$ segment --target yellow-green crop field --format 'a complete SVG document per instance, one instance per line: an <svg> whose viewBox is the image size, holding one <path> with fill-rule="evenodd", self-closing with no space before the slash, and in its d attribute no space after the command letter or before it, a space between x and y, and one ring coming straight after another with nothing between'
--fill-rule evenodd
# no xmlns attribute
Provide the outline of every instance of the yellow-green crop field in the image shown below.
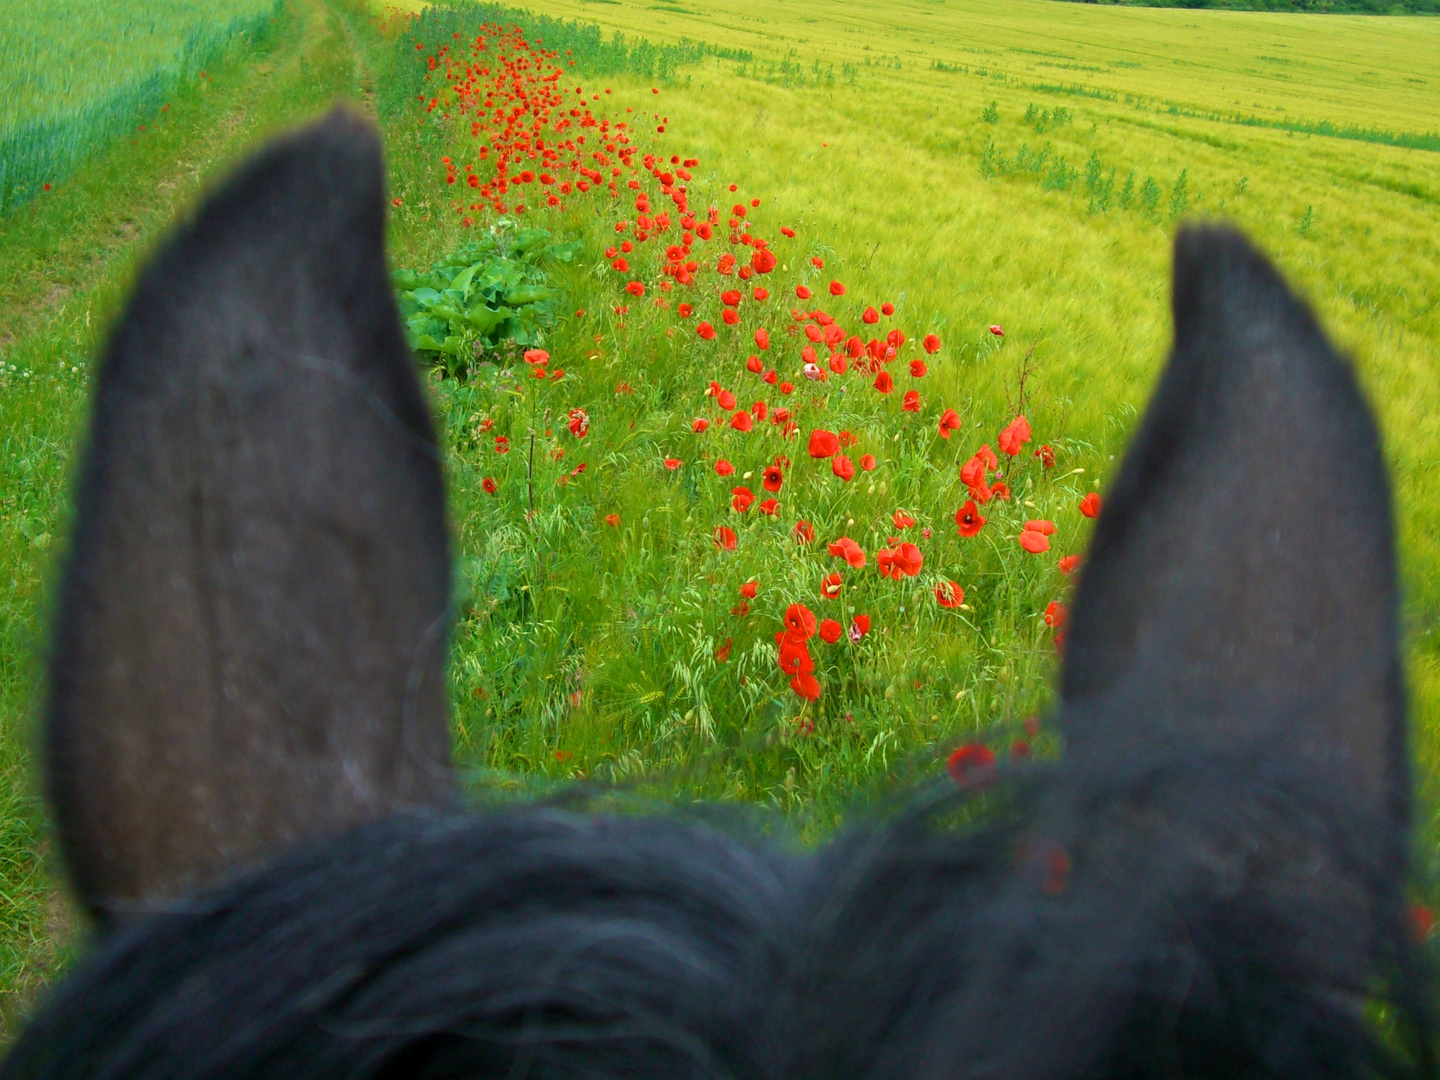
<svg viewBox="0 0 1440 1080"><path fill-rule="evenodd" d="M610 116L635 120L642 150L699 159L690 187L697 205L762 200L751 219L775 241L774 310L745 306L740 332L763 318L778 337L800 283L850 325L864 306L889 301L912 344L931 332L944 341L919 386L924 413L903 413L898 394L844 399L802 385L790 401L854 432L879 465L843 487L790 443L780 525L728 512L729 488L709 467L722 452L758 481L764 455L721 425L702 441L690 424L715 410L703 389L715 377L747 401L774 392L743 382L744 352L709 350L648 295L630 306L604 255L618 215L605 198L525 215L581 253L556 273L567 313L544 342L568 378L540 389L486 370L428 381L446 445L462 600L450 675L457 755L481 790L532 792L578 777L618 783L651 797L728 799L776 809L807 839L831 829L857 798L936 771L957 741L979 737L1002 747L1049 704L1056 651L1041 613L1066 592L1053 557L1082 550L1089 524L1074 508L1082 494L1104 489L1167 350L1169 250L1177 220L1201 215L1238 221L1313 300L1330 331L1355 357L1384 429L1400 528L1407 650L1425 815L1433 814L1440 757L1440 149L1440 18L1291 15L1097 6L1038 0L894 0L864 5L793 0L532 0L529 10L663 45L704 42L706 54L657 76L574 70ZM392 175L392 264L418 270L477 236L440 160L477 162L468 133L390 91L444 41L409 41L425 25L371 0L287 0L272 39L217 60L210 79L178 87L165 126L119 145L0 223L0 886L0 989L6 1019L60 968L75 929L46 840L32 750L47 590L67 522L66 482L82 430L90 361L140 262L175 215L254 140L347 96L380 120ZM896 509L914 515L929 575L890 589L866 567L831 608L818 592L822 554L796 556L788 533L798 504L829 540L846 529L872 551L886 542ZM1016 414L1021 387L1036 440L1055 445L1058 476L1023 456L1011 468L1014 504L994 504L987 548L957 539L953 515L965 492L955 469ZM793 600L848 621L859 607L874 615L875 632L822 666L826 693L803 703L775 670L772 632ZM1055 548L1043 563L1015 553L1013 525L1030 514L1056 520ZM710 541L717 521L739 522L743 543L728 563ZM931 588L949 578L969 593L967 609L939 610ZM964 422L952 441L933 436L940 406L957 408ZM588 439L566 441L566 409L589 409ZM1434 818L1421 823L1423 862L1440 865ZM740 582L758 580L753 611L732 615ZM719 318L714 280L698 317ZM517 452L496 455L490 439L503 431ZM831 278L845 282L844 301L822 293Z"/></svg>

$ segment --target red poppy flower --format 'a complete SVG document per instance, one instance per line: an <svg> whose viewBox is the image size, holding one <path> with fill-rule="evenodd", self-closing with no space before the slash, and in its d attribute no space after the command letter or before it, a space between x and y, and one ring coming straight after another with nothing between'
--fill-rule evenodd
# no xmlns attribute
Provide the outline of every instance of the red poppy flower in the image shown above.
<svg viewBox="0 0 1440 1080"><path fill-rule="evenodd" d="M683 463L680 459L671 457L665 459L664 463L666 468L672 470L678 469Z"/></svg>
<svg viewBox="0 0 1440 1080"><path fill-rule="evenodd" d="M731 426L736 430L743 432L748 432L752 430L753 426L753 419L750 413L745 410L739 410L733 414L731 421Z"/></svg>
<svg viewBox="0 0 1440 1080"><path fill-rule="evenodd" d="M617 527L620 523L620 514L612 512L605 517L605 523L611 527Z"/></svg>
<svg viewBox="0 0 1440 1080"><path fill-rule="evenodd" d="M742 294L737 290L727 290L721 294L722 303L727 306L734 307L738 305L742 298Z"/></svg>
<svg viewBox="0 0 1440 1080"><path fill-rule="evenodd" d="M829 291L832 296L838 297L844 295L846 291L846 287L840 282L836 280L832 280L829 285Z"/></svg>
<svg viewBox="0 0 1440 1080"><path fill-rule="evenodd" d="M749 603L743 600L734 605L731 610L732 615L738 617L743 617L749 614L750 608Z"/></svg>
<svg viewBox="0 0 1440 1080"><path fill-rule="evenodd" d="M775 493L781 489L784 477L783 471L777 463L766 467L762 475L762 486L768 491Z"/></svg>
<svg viewBox="0 0 1440 1080"><path fill-rule="evenodd" d="M894 314L894 306L892 303L886 302L881 304L881 311L884 316L888 317Z"/></svg>
<svg viewBox="0 0 1440 1080"><path fill-rule="evenodd" d="M911 527L915 524L915 519L903 511L897 509L892 516L892 521L897 529L903 529Z"/></svg>
<svg viewBox="0 0 1440 1080"><path fill-rule="evenodd" d="M721 390L717 396L717 401L721 408L728 411L734 409L736 405L736 399L733 393L727 390Z"/></svg>
<svg viewBox="0 0 1440 1080"><path fill-rule="evenodd" d="M769 349L770 345L768 331L764 328L757 328L754 335L754 339L757 347L763 351Z"/></svg>
<svg viewBox="0 0 1440 1080"><path fill-rule="evenodd" d="M980 515L975 502L972 498L966 502L957 512L955 518L958 528L959 535L967 538L975 536L986 523L987 519Z"/></svg>
<svg viewBox="0 0 1440 1080"><path fill-rule="evenodd" d="M1007 500L1011 497L1011 490L1007 482L997 482L990 488L990 493L993 498Z"/></svg>
<svg viewBox="0 0 1440 1080"><path fill-rule="evenodd" d="M1068 615L1067 607L1057 601L1051 601L1047 606L1043 618L1046 625L1059 630L1065 625Z"/></svg>
<svg viewBox="0 0 1440 1080"><path fill-rule="evenodd" d="M779 505L778 500L772 497L763 501L758 504L758 508L765 516L778 516Z"/></svg>
<svg viewBox="0 0 1440 1080"><path fill-rule="evenodd" d="M843 585L843 576L838 572L833 572L824 578L821 583L821 595L827 599L833 599L839 596Z"/></svg>
<svg viewBox="0 0 1440 1080"><path fill-rule="evenodd" d="M1033 456L1040 459L1043 469L1052 469L1055 465L1055 457L1053 449L1049 444L1044 444L1034 451Z"/></svg>
<svg viewBox="0 0 1440 1080"><path fill-rule="evenodd" d="M918 547L912 543L906 542L894 549L894 566L903 576L912 577L918 575L923 565L923 556Z"/></svg>
<svg viewBox="0 0 1440 1080"><path fill-rule="evenodd" d="M783 674L794 676L809 674L815 669L804 638L787 634L776 634L778 649L777 662Z"/></svg>
<svg viewBox="0 0 1440 1080"><path fill-rule="evenodd" d="M779 384L779 389L782 394L787 395L791 394L795 389L794 385L788 382L783 382Z"/></svg>
<svg viewBox="0 0 1440 1080"><path fill-rule="evenodd" d="M748 511L754 500L754 494L748 487L738 486L732 489L732 505L735 510L742 513Z"/></svg>
<svg viewBox="0 0 1440 1080"><path fill-rule="evenodd" d="M808 288L802 284L797 284L795 291L797 298L803 300L807 300L811 298L812 294Z"/></svg>
<svg viewBox="0 0 1440 1080"><path fill-rule="evenodd" d="M688 318L693 313L693 309L692 305L686 302L681 302L677 307L677 313L680 318Z"/></svg>
<svg viewBox="0 0 1440 1080"><path fill-rule="evenodd" d="M696 433L702 433L708 429L709 425L709 421L703 418L696 418L692 424L692 430Z"/></svg>
<svg viewBox="0 0 1440 1080"><path fill-rule="evenodd" d="M639 281L631 281L626 286L626 292L633 296L638 298L644 296L645 290L644 284Z"/></svg>
<svg viewBox="0 0 1440 1080"><path fill-rule="evenodd" d="M992 325L989 328L989 332L996 337L1004 337L1006 332L998 325Z"/></svg>
<svg viewBox="0 0 1440 1080"><path fill-rule="evenodd" d="M823 269L825 264L823 259L818 256L812 256L810 262L818 269Z"/></svg>
<svg viewBox="0 0 1440 1080"><path fill-rule="evenodd" d="M622 257L616 257L612 263L612 268L616 271L622 273L628 272L629 268L628 261Z"/></svg>
<svg viewBox="0 0 1440 1080"><path fill-rule="evenodd" d="M808 452L812 458L827 458L836 454L839 448L839 439L834 433L824 429L815 429L810 433Z"/></svg>
<svg viewBox="0 0 1440 1080"><path fill-rule="evenodd" d="M995 753L982 743L968 743L956 749L948 758L946 764L947 771L953 781L962 788L986 781L993 772L996 760Z"/></svg>
<svg viewBox="0 0 1440 1080"><path fill-rule="evenodd" d="M526 362L535 365L543 365L549 362L550 355L547 351L540 349L532 349L526 351L523 355Z"/></svg>
<svg viewBox="0 0 1440 1080"><path fill-rule="evenodd" d="M1025 522L1025 529L1038 532L1047 535L1053 535L1055 531L1055 526L1052 521L1045 519L1033 519Z"/></svg>
<svg viewBox="0 0 1440 1080"><path fill-rule="evenodd" d="M872 471L876 468L877 464L876 458L871 454L863 454L860 460L861 467L866 471Z"/></svg>
<svg viewBox="0 0 1440 1080"><path fill-rule="evenodd" d="M863 549L852 539L845 536L828 545L828 551L831 556L843 557L851 567L862 568L866 563L866 555Z"/></svg>
<svg viewBox="0 0 1440 1080"><path fill-rule="evenodd" d="M922 378L927 374L928 368L923 360L916 359L911 361L909 365L910 375L915 378Z"/></svg>
<svg viewBox="0 0 1440 1080"><path fill-rule="evenodd" d="M713 340L716 335L716 331L712 324L707 321L702 321L697 327L697 333L699 337L705 340Z"/></svg>
<svg viewBox="0 0 1440 1080"><path fill-rule="evenodd" d="M795 603L788 606L784 619L787 635L805 640L814 635L816 628L816 621L812 612L802 604Z"/></svg>
<svg viewBox="0 0 1440 1080"><path fill-rule="evenodd" d="M734 550L737 545L737 538L734 531L724 526L717 526L714 532L714 540L717 547L722 550Z"/></svg>
<svg viewBox="0 0 1440 1080"><path fill-rule="evenodd" d="M733 474L735 470L734 466L728 460L722 459L715 463L715 470L721 477Z"/></svg>
<svg viewBox="0 0 1440 1080"><path fill-rule="evenodd" d="M1026 740L1020 739L1014 741L1010 748L1010 756L1012 760L1022 760L1029 757L1031 749L1030 745ZM1046 891L1052 893L1058 891L1057 889L1051 889L1047 883Z"/></svg>
<svg viewBox="0 0 1440 1080"><path fill-rule="evenodd" d="M1026 418L1020 414L998 435L998 444L1001 451L1008 455L1013 456L1019 452L1023 444L1031 439L1031 428Z"/></svg>
<svg viewBox="0 0 1440 1080"><path fill-rule="evenodd" d="M1091 492L1082 498L1079 504L1080 512L1088 518L1096 518L1100 512L1102 503L1101 496L1095 492Z"/></svg>
<svg viewBox="0 0 1440 1080"><path fill-rule="evenodd" d="M758 591L758 582L750 581L741 586L740 591L741 596L746 599L754 599Z"/></svg>
<svg viewBox="0 0 1440 1080"><path fill-rule="evenodd" d="M862 315L862 322L866 324L874 324L878 322L880 317L879 312L872 306L867 307Z"/></svg>
<svg viewBox="0 0 1440 1080"><path fill-rule="evenodd" d="M816 700L821 696L822 688L818 681L809 673L802 673L791 680L790 685L793 691L800 697L807 700Z"/></svg>
<svg viewBox="0 0 1440 1080"><path fill-rule="evenodd" d="M733 639L727 638L724 645L715 651L714 655L716 660L721 663L727 662L731 653Z"/></svg>
<svg viewBox="0 0 1440 1080"><path fill-rule="evenodd" d="M813 543L815 535L813 526L809 522L802 520L798 520L792 530L792 535L797 542L801 544L808 544Z"/></svg>
<svg viewBox="0 0 1440 1080"><path fill-rule="evenodd" d="M938 603L944 608L955 608L963 604L965 595L963 588L953 581L948 581L935 586L934 591Z"/></svg>
<svg viewBox="0 0 1440 1080"><path fill-rule="evenodd" d="M819 625L819 637L828 644L833 644L838 641L845 630L840 623L832 619L826 618Z"/></svg>
<svg viewBox="0 0 1440 1080"><path fill-rule="evenodd" d="M905 393L903 398L902 411L919 412L921 407L921 402L919 392L911 389Z"/></svg>
<svg viewBox="0 0 1440 1080"><path fill-rule="evenodd" d="M494 448L497 453L505 454L510 451L510 440L505 436L495 436L494 444Z"/></svg>
<svg viewBox="0 0 1440 1080"><path fill-rule="evenodd" d="M747 368L750 372L758 374L762 373L764 369L763 363L757 355L751 355L747 360Z"/></svg>
<svg viewBox="0 0 1440 1080"><path fill-rule="evenodd" d="M767 289L761 286L756 286L753 291L753 297L755 301L762 302L768 298L770 294Z"/></svg>
<svg viewBox="0 0 1440 1080"><path fill-rule="evenodd" d="M1061 573L1065 575L1070 575L1081 562L1081 556L1077 554L1072 554L1059 559L1057 565Z"/></svg>
<svg viewBox="0 0 1440 1080"><path fill-rule="evenodd" d="M925 336L922 343L925 353L932 354L938 351L942 347L941 339L936 335L932 333Z"/></svg>
<svg viewBox="0 0 1440 1080"><path fill-rule="evenodd" d="M768 410L765 402L762 400L755 402L752 406L750 411L753 417L758 420L765 420Z"/></svg>
<svg viewBox="0 0 1440 1080"><path fill-rule="evenodd" d="M494 479L490 477L485 477L482 481L482 487L484 491L492 495L496 494L498 488Z"/></svg>
<svg viewBox="0 0 1440 1080"><path fill-rule="evenodd" d="M794 238L796 234L794 229L787 226L782 226L780 232L788 238Z"/></svg>
<svg viewBox="0 0 1440 1080"><path fill-rule="evenodd" d="M1025 550L1033 554L1038 554L1049 550L1050 544L1048 536L1043 533L1037 531L1026 529L1019 534L1018 541Z"/></svg>
<svg viewBox="0 0 1440 1080"><path fill-rule="evenodd" d="M893 378L888 371L881 371L876 377L873 385L876 390L883 394L888 394L893 388Z"/></svg>
<svg viewBox="0 0 1440 1080"><path fill-rule="evenodd" d="M832 459L832 473L844 481L848 481L853 478L855 470L852 462L846 455L838 454Z"/></svg>
<svg viewBox="0 0 1440 1080"><path fill-rule="evenodd" d="M722 309L722 320L726 325L731 326L738 324L739 320L739 314L733 308L726 308Z"/></svg>
<svg viewBox="0 0 1440 1080"><path fill-rule="evenodd" d="M942 438L949 439L951 431L960 429L961 420L957 412L952 409L946 409L939 422L939 433Z"/></svg>

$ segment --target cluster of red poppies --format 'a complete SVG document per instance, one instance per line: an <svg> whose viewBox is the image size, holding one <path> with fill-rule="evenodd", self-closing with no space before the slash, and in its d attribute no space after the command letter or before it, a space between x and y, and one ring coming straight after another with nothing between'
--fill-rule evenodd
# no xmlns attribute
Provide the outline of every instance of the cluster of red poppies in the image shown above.
<svg viewBox="0 0 1440 1080"><path fill-rule="evenodd" d="M804 254L795 229L782 225L773 241L758 226L761 198L735 198L728 211L691 208L694 158L641 152L628 125L591 113L583 87L575 87L575 101L561 88L559 58L514 30L488 25L468 46L465 60L445 46L426 58L432 72L445 81L448 95L430 98L424 108L472 118L471 135L490 139L478 154L494 170L483 179L467 164L466 180L484 200L465 209L507 211L504 195L538 179L524 163L534 158L546 205L563 207L565 196L603 189L616 199L633 191L633 210L613 223L615 240L603 253L616 291L615 314L623 320L632 302L645 298L672 323L666 333L693 323L695 348L710 373L734 362L736 379L756 378L756 401L741 408L735 391L712 379L704 392L717 411L692 419L690 431L710 441L732 433L778 438L780 452L767 448L759 482L764 494L728 480L737 470L718 448L709 456L731 513L782 519L781 493L792 463L784 449L799 434L804 410L826 408L824 395L795 396L798 386L841 380L840 392L892 394L898 372L916 382L901 395L900 412L916 414L926 410L919 387L944 345L933 331L913 342L900 326L880 327L898 315L894 303L856 305L844 281L826 276L824 258ZM954 514L959 537L975 538L988 524L982 509L994 500L1009 501L1016 460L1033 440L1029 420L1020 414L987 442L958 468L968 497ZM813 701L822 693L808 641L860 643L870 629L870 617L857 613L848 627L792 602L776 639L778 664L798 696ZM808 433L807 454L842 484L882 464L873 453L850 454L857 436L816 426ZM898 582L921 575L925 559L919 546L902 535L916 520L900 508L891 517L895 532L873 555L881 578ZM1031 557L1048 552L1057 527L1048 518L1027 520L1013 539ZM827 543L829 554L857 571L870 557L854 539L844 535ZM932 585L935 604L951 610L965 605L965 591L957 581L941 580ZM784 318L771 303L777 272L795 276L789 288L798 303ZM934 409L936 433L946 441L963 427L959 411L943 406ZM729 524L716 523L712 537L720 552L735 551L741 538ZM843 569L822 577L821 600L837 601L845 587ZM1054 600L1042 616L1061 646L1066 609ZM569 430L579 439L590 431L591 417L578 407L569 413ZM1046 475L1056 465L1053 447L1043 444L1029 452ZM815 527L797 518L790 531L799 546L815 543ZM744 583L732 614L747 615L759 583ZM855 322L813 303L819 288ZM1101 498L1092 492L1078 506L1087 518L1098 514ZM686 465L680 450L662 462L672 472ZM1076 569L1078 554L1057 561L1061 575ZM447 182L456 182L459 169L446 157ZM1001 325L989 325L988 334L997 342L1006 335ZM727 638L715 658L728 660L733 640Z"/></svg>
<svg viewBox="0 0 1440 1080"><path fill-rule="evenodd" d="M447 185L463 184L474 190L476 202L451 204L467 227L481 211L522 214L534 206L559 207L567 196L603 191L618 199L620 178L636 173L632 122L595 115L591 108L603 95L580 86L562 85L574 60L543 48L543 40L527 41L521 28L490 23L482 26L471 40L455 31L451 41L429 50L419 41L415 47L428 67L424 78L437 84L429 93L417 95L424 113L465 126L478 145L469 163L442 157ZM675 177L668 173L667 190L683 213L684 187L673 188ZM682 178L690 178L684 167L674 170ZM654 168L654 159L647 155L646 169Z"/></svg>

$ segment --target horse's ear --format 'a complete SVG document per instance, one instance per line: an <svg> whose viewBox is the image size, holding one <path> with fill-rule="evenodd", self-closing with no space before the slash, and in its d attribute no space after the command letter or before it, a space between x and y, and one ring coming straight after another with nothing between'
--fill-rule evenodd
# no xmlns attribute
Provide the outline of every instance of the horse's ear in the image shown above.
<svg viewBox="0 0 1440 1080"><path fill-rule="evenodd" d="M145 269L102 362L52 649L47 737L50 797L80 896L101 915L174 897L238 865L298 841L400 809L447 802L450 796L445 685L449 564L441 475L432 427L399 322L385 264L383 170L377 133L355 114L338 109L322 121L269 145L211 196Z"/></svg>
<svg viewBox="0 0 1440 1080"><path fill-rule="evenodd" d="M1184 229L1176 241L1173 297L1175 340L1172 356L1099 519L1074 608L1062 677L1071 753L1129 756L1147 746L1288 754L1323 767L1378 813L1403 822L1407 808L1403 695L1397 641L1397 597L1390 496L1376 429L1349 365L1330 345L1309 308L1291 293L1274 268L1235 231L1213 227Z"/></svg>

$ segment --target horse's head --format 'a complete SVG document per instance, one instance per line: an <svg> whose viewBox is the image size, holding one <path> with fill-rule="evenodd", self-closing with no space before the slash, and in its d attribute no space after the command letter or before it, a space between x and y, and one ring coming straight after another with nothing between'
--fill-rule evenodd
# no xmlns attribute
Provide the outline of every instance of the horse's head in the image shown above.
<svg viewBox="0 0 1440 1080"><path fill-rule="evenodd" d="M1377 434L1351 369L1269 263L1232 229L1184 228L1175 244L1174 352L1110 493L1081 576L1061 677L1064 761L995 780L985 827L956 829L953 811L974 793L924 791L905 812L853 828L815 856L776 850L688 819L575 815L534 807L466 818L452 813L444 677L450 570L438 452L385 272L380 145L365 123L342 111L263 150L181 227L144 273L104 356L58 615L47 729L51 802L78 893L117 933L56 995L7 1064L5 1075L562 1075L818 1077L1184 1075L1352 1075L1401 1067L1420 1007L1401 903L1407 849L1408 783L1390 497ZM1385 1006L1388 1044L1369 1014Z"/></svg>

